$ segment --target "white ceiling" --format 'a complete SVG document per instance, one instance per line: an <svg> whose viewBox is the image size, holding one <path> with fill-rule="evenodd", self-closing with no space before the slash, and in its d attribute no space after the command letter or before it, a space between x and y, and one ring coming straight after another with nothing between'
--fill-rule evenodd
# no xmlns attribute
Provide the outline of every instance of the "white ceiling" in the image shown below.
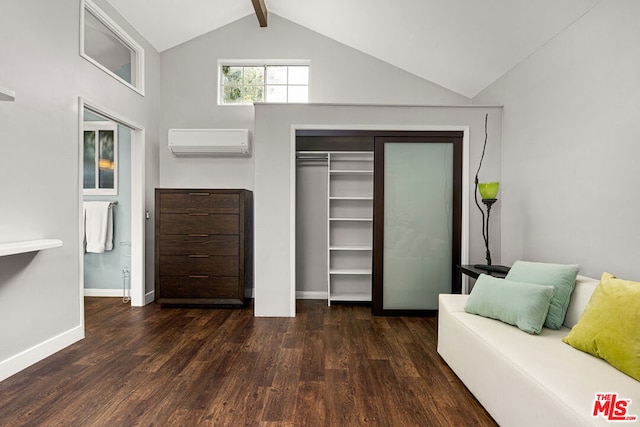
<svg viewBox="0 0 640 427"><path fill-rule="evenodd" d="M463 95L471 98L566 28L602 0L328 0L265 0L268 11ZM250 0L108 0L153 46L161 52L217 28L254 13Z"/></svg>

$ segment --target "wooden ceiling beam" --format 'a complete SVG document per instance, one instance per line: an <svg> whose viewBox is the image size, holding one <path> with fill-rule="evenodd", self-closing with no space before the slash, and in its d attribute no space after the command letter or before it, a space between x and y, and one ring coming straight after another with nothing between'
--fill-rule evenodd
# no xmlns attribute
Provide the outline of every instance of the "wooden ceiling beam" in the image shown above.
<svg viewBox="0 0 640 427"><path fill-rule="evenodd" d="M253 6L258 20L260 25L260 27L267 27L267 10L265 5L264 0L252 0Z"/></svg>

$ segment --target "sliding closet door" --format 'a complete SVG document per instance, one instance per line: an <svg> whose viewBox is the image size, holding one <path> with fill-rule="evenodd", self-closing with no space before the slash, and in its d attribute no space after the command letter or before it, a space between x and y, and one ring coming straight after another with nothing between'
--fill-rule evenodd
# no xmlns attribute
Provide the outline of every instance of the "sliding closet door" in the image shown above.
<svg viewBox="0 0 640 427"><path fill-rule="evenodd" d="M460 262L461 224L461 176L462 132L439 132L420 137L378 137L375 141L373 302L373 312L377 315L432 315L438 308L438 294L452 292L456 265Z"/></svg>

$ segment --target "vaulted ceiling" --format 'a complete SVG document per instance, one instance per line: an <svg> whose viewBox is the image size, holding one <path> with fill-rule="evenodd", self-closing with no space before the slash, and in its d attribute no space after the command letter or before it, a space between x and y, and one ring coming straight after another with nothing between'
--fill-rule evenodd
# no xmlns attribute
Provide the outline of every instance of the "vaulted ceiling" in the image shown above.
<svg viewBox="0 0 640 427"><path fill-rule="evenodd" d="M264 0L268 11L449 89L468 97L474 96L569 26L602 0L342 0ZM157 50L161 52L196 37L254 13L252 0L108 0Z"/></svg>

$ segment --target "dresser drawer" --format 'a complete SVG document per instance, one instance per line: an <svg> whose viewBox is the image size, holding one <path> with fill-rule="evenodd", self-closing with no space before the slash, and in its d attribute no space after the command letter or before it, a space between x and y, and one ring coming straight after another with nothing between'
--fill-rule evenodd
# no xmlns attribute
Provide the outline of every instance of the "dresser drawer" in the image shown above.
<svg viewBox="0 0 640 427"><path fill-rule="evenodd" d="M239 256L239 249L240 243L237 235L205 235L196 233L188 235L160 235L158 244L160 255L195 255L199 254L218 255Z"/></svg>
<svg viewBox="0 0 640 427"><path fill-rule="evenodd" d="M239 287L239 281L237 277L209 277L204 275L200 277L176 276L161 276L160 279L161 298L195 298L226 299L241 298Z"/></svg>
<svg viewBox="0 0 640 427"><path fill-rule="evenodd" d="M184 235L193 234L206 234L210 235L221 234L239 234L240 226L239 215L200 213L191 213L189 214L163 214L159 220L159 231L161 235L171 235L180 234Z"/></svg>
<svg viewBox="0 0 640 427"><path fill-rule="evenodd" d="M238 214L240 209L240 199L239 194L229 194L211 193L206 190L194 190L189 192L169 192L161 194L159 201L160 213L203 213Z"/></svg>
<svg viewBox="0 0 640 427"><path fill-rule="evenodd" d="M195 254L190 256L181 256L161 255L159 261L159 276L171 275L178 276L194 276L192 275L215 277L223 276L232 277L239 277L239 260L237 256L219 256L199 255Z"/></svg>

